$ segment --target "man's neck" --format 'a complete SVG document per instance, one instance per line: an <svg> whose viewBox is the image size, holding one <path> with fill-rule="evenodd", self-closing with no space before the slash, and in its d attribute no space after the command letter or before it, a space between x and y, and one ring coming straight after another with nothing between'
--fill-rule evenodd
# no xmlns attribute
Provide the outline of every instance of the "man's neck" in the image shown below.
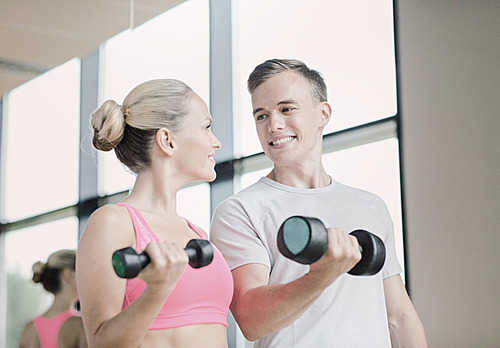
<svg viewBox="0 0 500 348"><path fill-rule="evenodd" d="M269 179L288 186L306 189L312 189L325 187L331 184L331 179L322 165L315 170L305 169L298 167L286 166L280 167L282 166L275 165L272 171L267 176Z"/></svg>

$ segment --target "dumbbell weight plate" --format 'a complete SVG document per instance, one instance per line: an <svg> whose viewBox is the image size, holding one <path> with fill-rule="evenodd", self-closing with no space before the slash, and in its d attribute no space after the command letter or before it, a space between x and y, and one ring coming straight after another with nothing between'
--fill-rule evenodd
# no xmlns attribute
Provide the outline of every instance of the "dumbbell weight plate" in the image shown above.
<svg viewBox="0 0 500 348"><path fill-rule="evenodd" d="M190 261L189 262L190 266L196 269L207 266L212 262L213 258L213 248L211 244L208 240L200 239L192 239L187 243L185 250L188 255Z"/></svg>
<svg viewBox="0 0 500 348"><path fill-rule="evenodd" d="M301 216L294 216L287 219L281 226L278 232L278 249L284 256L302 264L311 264L319 260L326 250L327 244L327 234L323 232L324 226L320 220L315 218L305 218Z"/></svg>
<svg viewBox="0 0 500 348"><path fill-rule="evenodd" d="M121 249L114 252L112 258L112 265L116 273L119 277L128 279L136 277L139 273L150 261L149 256L145 253L138 254L134 248L128 247L127 248Z"/></svg>
<svg viewBox="0 0 500 348"><path fill-rule="evenodd" d="M382 240L373 234L362 230L355 230L349 234L356 237L360 246L360 250L362 254L362 258L348 273L352 275L361 275L368 276L377 274L382 268L385 262L385 246Z"/></svg>

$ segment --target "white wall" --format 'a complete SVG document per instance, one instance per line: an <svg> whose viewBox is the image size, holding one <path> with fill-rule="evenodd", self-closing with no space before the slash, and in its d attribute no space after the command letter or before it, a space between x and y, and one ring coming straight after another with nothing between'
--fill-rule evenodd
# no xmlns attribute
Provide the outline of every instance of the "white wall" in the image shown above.
<svg viewBox="0 0 500 348"><path fill-rule="evenodd" d="M406 193L409 284L412 298L425 327L430 347L482 347L500 347L500 65L500 0L398 0L397 5L399 17L399 42L401 109L403 129L404 180Z"/></svg>

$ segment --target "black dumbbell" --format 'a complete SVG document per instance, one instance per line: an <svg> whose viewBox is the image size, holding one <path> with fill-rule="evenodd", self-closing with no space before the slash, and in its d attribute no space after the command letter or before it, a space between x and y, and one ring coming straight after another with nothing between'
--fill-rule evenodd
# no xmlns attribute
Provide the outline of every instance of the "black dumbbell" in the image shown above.
<svg viewBox="0 0 500 348"><path fill-rule="evenodd" d="M112 258L112 264L116 274L122 278L135 278L139 273L150 261L149 257L145 252L138 254L132 247L127 247L114 252ZM190 267L199 268L209 265L212 261L213 257L213 248L208 240L200 239L192 239L187 244L186 248L184 249L188 255Z"/></svg>
<svg viewBox="0 0 500 348"><path fill-rule="evenodd" d="M322 221L316 218L298 216L294 216L287 219L280 227L278 234L277 242L279 251L286 257L302 264L312 264L321 258L327 248L328 238L327 231ZM358 241L362 255L361 259L348 273L352 275L375 275L381 270L385 262L385 247L383 241L377 236L364 230L355 230L349 234L356 237Z"/></svg>

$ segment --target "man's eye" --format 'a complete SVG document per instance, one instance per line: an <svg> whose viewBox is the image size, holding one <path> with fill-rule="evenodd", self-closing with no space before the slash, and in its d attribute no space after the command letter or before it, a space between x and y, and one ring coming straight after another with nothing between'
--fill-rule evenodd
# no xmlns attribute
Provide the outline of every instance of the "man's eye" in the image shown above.
<svg viewBox="0 0 500 348"><path fill-rule="evenodd" d="M257 121L263 120L267 115L263 114L259 114L261 115L257 115L256 118Z"/></svg>
<svg viewBox="0 0 500 348"><path fill-rule="evenodd" d="M206 129L210 129L212 125L213 124L209 124L206 128Z"/></svg>
<svg viewBox="0 0 500 348"><path fill-rule="evenodd" d="M292 111L292 108L288 107L286 107L282 109L282 113L284 113Z"/></svg>

